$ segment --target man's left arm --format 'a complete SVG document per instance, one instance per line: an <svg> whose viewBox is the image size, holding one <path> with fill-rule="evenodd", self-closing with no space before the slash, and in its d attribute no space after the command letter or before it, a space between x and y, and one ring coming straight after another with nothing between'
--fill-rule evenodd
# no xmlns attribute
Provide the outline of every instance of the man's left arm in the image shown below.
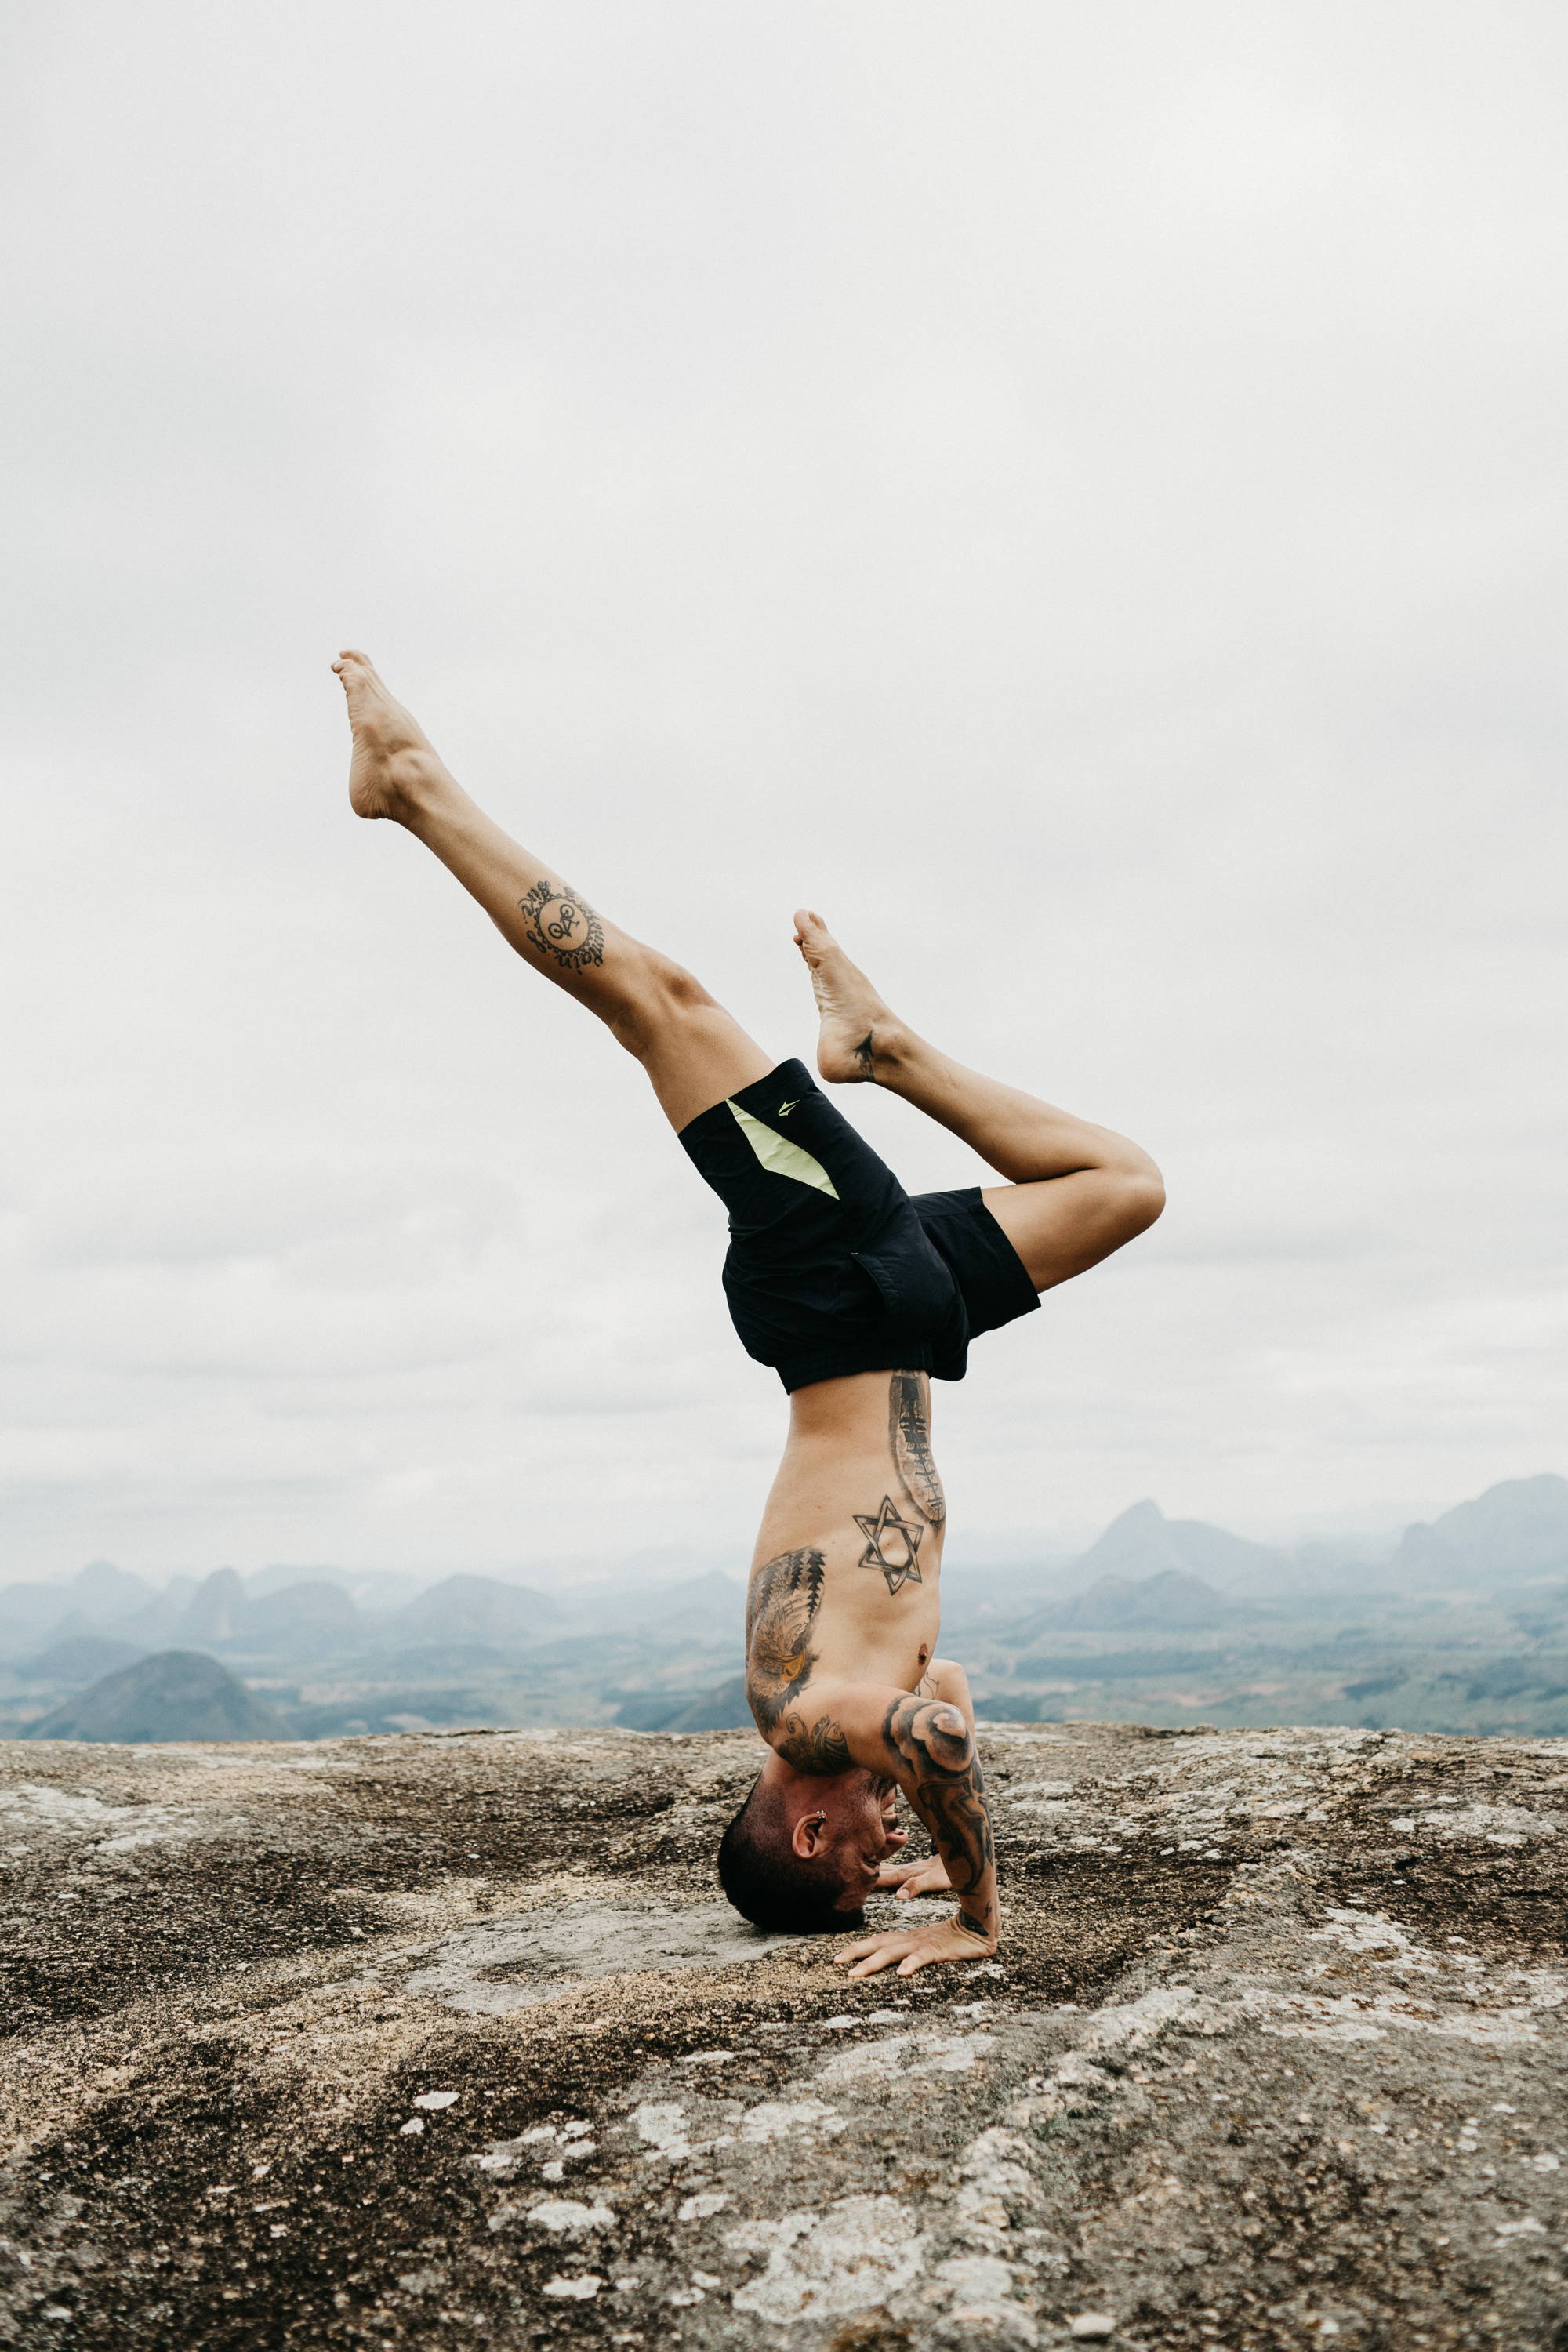
<svg viewBox="0 0 1568 2352"><path fill-rule="evenodd" d="M879 1889L897 1893L898 1899L904 1903L924 1895L938 1895L952 1891L946 1868L940 1855L933 1853L923 1860L883 1865L879 1881ZM916 1687L915 1696L944 1699L960 1707L973 1737L976 1728L973 1708L965 1670L954 1661L933 1658Z"/></svg>
<svg viewBox="0 0 1568 2352"><path fill-rule="evenodd" d="M957 1915L925 1928L888 1932L864 1938L837 1957L858 1978L894 1965L904 1976L934 1960L982 1958L995 1950L1000 1928L994 1845L971 1721L952 1699L871 1685L843 1685L820 1695L830 1706L848 1759L893 1777L931 1834L960 1906Z"/></svg>

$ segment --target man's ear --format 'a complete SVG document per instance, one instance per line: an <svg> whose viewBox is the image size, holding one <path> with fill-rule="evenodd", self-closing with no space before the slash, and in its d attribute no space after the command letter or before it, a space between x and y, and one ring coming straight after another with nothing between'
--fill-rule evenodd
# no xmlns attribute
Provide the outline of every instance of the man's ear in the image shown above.
<svg viewBox="0 0 1568 2352"><path fill-rule="evenodd" d="M824 1852L828 1842L826 1816L818 1811L805 1814L795 1822L791 1840L792 1850L800 1859L814 1859Z"/></svg>

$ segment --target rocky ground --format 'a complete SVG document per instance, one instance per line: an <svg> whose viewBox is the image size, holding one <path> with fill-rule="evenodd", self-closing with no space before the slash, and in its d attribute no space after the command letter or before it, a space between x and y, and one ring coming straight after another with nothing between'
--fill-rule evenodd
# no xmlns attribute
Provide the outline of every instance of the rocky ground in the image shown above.
<svg viewBox="0 0 1568 2352"><path fill-rule="evenodd" d="M1148 1736L1130 1727L988 1727L983 1742L1003 1850L1009 1931L996 1963L849 1985L824 1946L755 1937L715 1899L710 1853L755 1764L750 1735L467 1734L348 1739L306 1747L0 1747L0 1853L6 1898L1 2340L30 2347L359 2347L786 2345L798 2352L886 2352L970 2343L1194 2347L1568 2347L1567 1912L1568 1747L1332 1730Z"/></svg>

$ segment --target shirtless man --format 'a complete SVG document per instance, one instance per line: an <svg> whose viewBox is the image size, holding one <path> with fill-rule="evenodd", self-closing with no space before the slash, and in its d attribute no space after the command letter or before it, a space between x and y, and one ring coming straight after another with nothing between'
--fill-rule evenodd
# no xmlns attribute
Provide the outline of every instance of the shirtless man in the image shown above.
<svg viewBox="0 0 1568 2352"><path fill-rule="evenodd" d="M958 1913L932 1925L863 1937L837 1957L856 1977L988 1956L1000 1929L994 1853L963 1670L934 1656L945 1505L930 1444L930 1378L962 1378L969 1339L1038 1306L1038 1294L1094 1265L1154 1222L1164 1200L1158 1169L1135 1144L952 1063L900 1023L810 910L796 912L795 940L810 971L820 1017L817 1068L830 1084L875 1083L899 1094L964 1139L1005 1181L912 1200L796 1060L776 1066L687 971L618 929L477 808L362 653L337 661L353 733L349 797L359 816L397 821L447 865L525 961L593 1011L641 1063L680 1142L731 1212L724 1282L733 1320L749 1354L777 1370L790 1400L790 1433L755 1549L747 1614L748 1697L770 1755L720 1847L720 1875L731 1902L757 1924L812 1934L863 1926L861 1905L873 1887L956 1893ZM931 1832L937 1861L889 1867L906 1835L893 1823L898 1790Z"/></svg>

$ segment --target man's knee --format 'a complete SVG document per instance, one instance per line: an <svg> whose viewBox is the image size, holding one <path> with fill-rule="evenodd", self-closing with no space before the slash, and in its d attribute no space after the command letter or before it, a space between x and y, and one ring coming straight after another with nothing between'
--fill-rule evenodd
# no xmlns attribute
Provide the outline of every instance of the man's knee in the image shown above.
<svg viewBox="0 0 1568 2352"><path fill-rule="evenodd" d="M642 950L634 969L626 973L621 1002L610 1024L619 1042L637 1057L643 1058L683 1022L712 1009L716 1001L693 974L656 950Z"/></svg>
<svg viewBox="0 0 1568 2352"><path fill-rule="evenodd" d="M1159 1171L1151 1161L1146 1169L1128 1172L1120 1181L1118 1207L1125 1228L1124 1240L1131 1240L1149 1228L1159 1219L1165 1204L1164 1183Z"/></svg>

